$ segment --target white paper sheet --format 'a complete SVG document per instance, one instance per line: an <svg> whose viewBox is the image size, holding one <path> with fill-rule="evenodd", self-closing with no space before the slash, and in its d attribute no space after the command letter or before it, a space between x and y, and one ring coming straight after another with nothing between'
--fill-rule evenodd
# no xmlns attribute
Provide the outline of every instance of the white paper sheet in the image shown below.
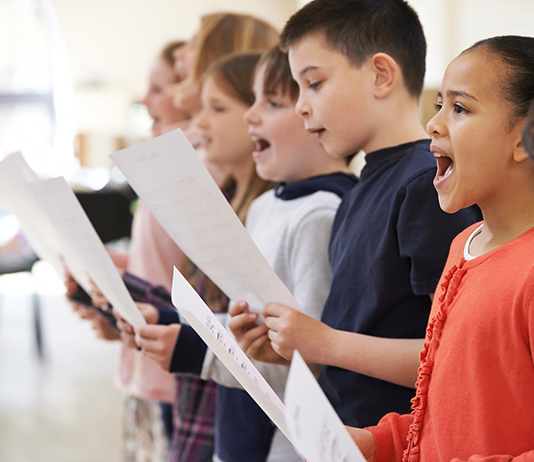
<svg viewBox="0 0 534 462"><path fill-rule="evenodd" d="M61 253L61 243L48 218L42 211L27 187L29 183L41 181L29 166L20 153L14 153L0 162L0 202L5 209L16 216L21 224L22 230L31 247L40 259L48 261L53 267L62 279L65 271L64 265L69 267ZM79 273L71 272L74 277L85 290L89 290L89 280L84 272Z"/></svg>
<svg viewBox="0 0 534 462"><path fill-rule="evenodd" d="M330 403L310 370L299 353L295 350L293 357L286 386L284 398L286 406L286 422L288 430L292 438L293 443L308 462L366 462L363 456Z"/></svg>
<svg viewBox="0 0 534 462"><path fill-rule="evenodd" d="M284 419L285 407L280 399L233 338L179 271L175 267L172 288L172 302L180 313L195 330L202 339L234 376L241 385L264 411L278 428L289 438Z"/></svg>
<svg viewBox="0 0 534 462"><path fill-rule="evenodd" d="M83 272L93 281L106 298L124 319L134 326L147 324L137 308L113 262L76 197L64 179L61 177L39 182L30 183L25 186L33 195L36 202L52 224L61 244L61 253L64 258L68 268L74 276Z"/></svg>
<svg viewBox="0 0 534 462"><path fill-rule="evenodd" d="M173 240L198 267L232 300L247 300L251 310L259 312L267 302L277 302L301 311L300 306L260 252L183 133L180 129L110 155L129 183Z"/></svg>

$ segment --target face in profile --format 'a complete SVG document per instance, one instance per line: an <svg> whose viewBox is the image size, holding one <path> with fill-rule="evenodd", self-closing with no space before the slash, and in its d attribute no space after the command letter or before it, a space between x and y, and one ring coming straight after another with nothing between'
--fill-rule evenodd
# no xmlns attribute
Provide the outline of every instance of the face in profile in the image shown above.
<svg viewBox="0 0 534 462"><path fill-rule="evenodd" d="M187 114L174 107L172 96L167 93L167 87L175 82L175 76L172 68L162 60L158 60L154 65L151 71L149 79L149 86L146 94L141 102L146 107L149 114L153 120L152 131L152 135L155 136L162 134L165 128L184 120L187 118Z"/></svg>
<svg viewBox="0 0 534 462"><path fill-rule="evenodd" d="M432 138L431 149L437 161L438 170L433 184L438 192L441 208L450 214L475 203L483 209L489 210L492 204L497 204L508 188L511 180L507 176L514 165L513 153L520 137L518 123L511 127L511 112L509 102L503 98L502 83L502 64L488 52L480 48L465 52L451 62L445 73L438 97L437 107L438 112L428 124L427 129Z"/></svg>
<svg viewBox="0 0 534 462"><path fill-rule="evenodd" d="M253 87L255 98L255 102L245 115L245 119L249 126L249 134L255 143L255 149L253 155L258 175L263 179L278 182L292 182L309 177L305 160L304 154L311 156L312 151L320 150L326 157L325 152L314 134L309 133L304 127L304 121L295 113L295 101L291 99L290 94L283 94L281 90L273 94L265 94L264 89L266 68L264 64L256 73Z"/></svg>
<svg viewBox="0 0 534 462"><path fill-rule="evenodd" d="M251 162L251 156L254 146L247 133L247 125L243 118L248 106L239 100L230 96L219 87L214 77L208 77L205 81L201 93L202 109L194 120L195 125L202 131L202 147L205 153L205 160L212 163L230 167L233 166L237 167L245 161Z"/></svg>
<svg viewBox="0 0 534 462"><path fill-rule="evenodd" d="M360 150L371 152L368 142L373 131L372 122L373 73L366 62L359 69L352 66L344 55L328 47L323 33L315 33L303 37L289 48L289 60L292 74L299 87L299 98L295 110L305 121L305 127L309 132L313 133L331 155L338 157L344 157Z"/></svg>

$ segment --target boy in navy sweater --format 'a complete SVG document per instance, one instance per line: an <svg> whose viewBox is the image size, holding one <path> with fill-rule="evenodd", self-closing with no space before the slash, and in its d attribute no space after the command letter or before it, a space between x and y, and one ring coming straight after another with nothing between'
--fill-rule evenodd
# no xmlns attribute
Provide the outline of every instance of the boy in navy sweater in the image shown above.
<svg viewBox="0 0 534 462"><path fill-rule="evenodd" d="M463 210L450 216L440 209L433 183L437 165L429 149L429 140L418 119L418 101L422 90L425 70L426 41L417 15L404 0L314 0L290 18L282 34L282 46L288 50L291 70L300 90L296 108L308 131L314 133L332 157L345 157L362 149L366 154L366 163L359 182L343 199L334 222L329 254L333 273L332 287L324 308L321 322L282 305L271 303L264 308L265 325L255 327L256 314L245 312L246 304L242 303L232 306L230 327L246 353L257 359L276 363L275 353L289 360L296 348L308 363L322 364L319 381L345 424L361 427L372 425L388 412L409 413L432 297L447 256L449 246L455 235L481 218L477 210Z"/></svg>

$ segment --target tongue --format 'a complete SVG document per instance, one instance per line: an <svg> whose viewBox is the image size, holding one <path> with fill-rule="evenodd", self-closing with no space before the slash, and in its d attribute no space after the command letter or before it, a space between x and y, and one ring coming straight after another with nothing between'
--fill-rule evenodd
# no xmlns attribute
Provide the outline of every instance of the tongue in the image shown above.
<svg viewBox="0 0 534 462"><path fill-rule="evenodd" d="M453 164L452 159L451 159L447 157L439 157L437 158L438 170L437 175L439 178L443 178L447 176L451 173L453 168Z"/></svg>
<svg viewBox="0 0 534 462"><path fill-rule="evenodd" d="M260 152L268 148L270 145L268 142L262 139L258 140L256 140L256 149L259 153Z"/></svg>

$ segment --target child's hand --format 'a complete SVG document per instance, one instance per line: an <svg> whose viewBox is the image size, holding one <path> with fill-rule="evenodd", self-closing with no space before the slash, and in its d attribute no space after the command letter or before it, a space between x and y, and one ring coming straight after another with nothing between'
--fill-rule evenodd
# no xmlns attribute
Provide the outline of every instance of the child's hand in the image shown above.
<svg viewBox="0 0 534 462"><path fill-rule="evenodd" d="M120 335L118 331L110 325L110 323L98 313L95 309L89 308L70 300L70 304L74 312L78 314L83 319L89 321L97 337L101 339L111 341L120 339Z"/></svg>
<svg viewBox="0 0 534 462"><path fill-rule="evenodd" d="M120 339L126 347L134 349L138 349L138 346L135 341L135 333L133 327L126 321L114 310L113 314L117 321L116 322L117 327L120 331Z"/></svg>
<svg viewBox="0 0 534 462"><path fill-rule="evenodd" d="M140 326L135 328L135 342L141 348L144 355L152 360L165 371L169 371L171 361L174 350L181 328L181 324L173 324L169 325L150 325Z"/></svg>
<svg viewBox="0 0 534 462"><path fill-rule="evenodd" d="M269 329L268 336L275 352L288 360L291 360L294 350L298 349L305 361L309 363L325 364L320 355L325 344L324 342L330 328L323 323L298 311L283 305L275 303L269 303L264 307L263 312L265 319L265 324Z"/></svg>
<svg viewBox="0 0 534 462"><path fill-rule="evenodd" d="M90 281L91 287L90 294L92 303L94 306L101 307L109 307L109 304L110 305L108 301L93 281L92 280Z"/></svg>
<svg viewBox="0 0 534 462"><path fill-rule="evenodd" d="M68 298L78 290L79 286L77 282L73 277L68 271L65 271L64 279L64 283L66 288L66 297Z"/></svg>
<svg viewBox="0 0 534 462"><path fill-rule="evenodd" d="M374 462L376 453L376 443L372 434L370 431L358 428L346 426L346 428L354 441L359 448L365 458L367 462Z"/></svg>
<svg viewBox="0 0 534 462"><path fill-rule="evenodd" d="M230 307L228 312L232 317L229 322L229 327L244 352L250 357L255 360L269 363L289 365L288 361L273 350L271 343L268 337L268 327L264 324L258 326L256 322L258 318L258 313L244 312L248 307L247 302L238 302Z"/></svg>
<svg viewBox="0 0 534 462"><path fill-rule="evenodd" d="M159 311L153 305L146 303L136 302L136 305L139 310L147 323L148 324L157 324L159 317Z"/></svg>

